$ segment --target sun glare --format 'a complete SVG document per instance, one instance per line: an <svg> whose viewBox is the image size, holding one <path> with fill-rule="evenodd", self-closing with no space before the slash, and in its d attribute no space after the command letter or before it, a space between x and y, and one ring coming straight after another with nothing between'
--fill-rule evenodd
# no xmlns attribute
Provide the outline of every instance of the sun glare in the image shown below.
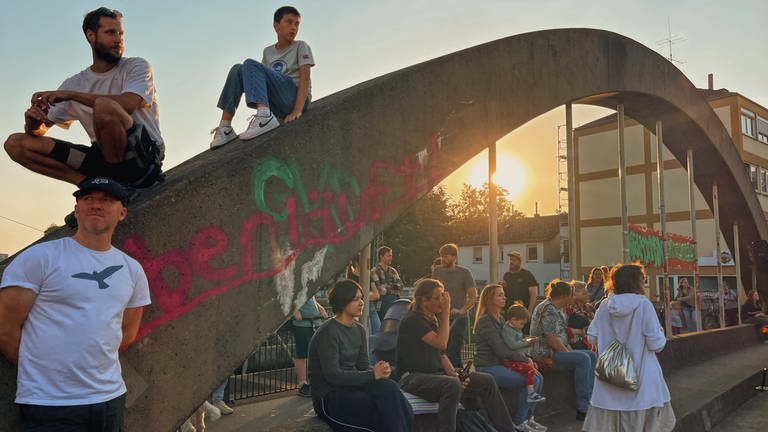
<svg viewBox="0 0 768 432"><path fill-rule="evenodd" d="M502 187L509 192L508 199L513 202L521 196L525 190L527 173L523 164L517 159L512 156L501 154L497 154L497 169L494 178L494 183L498 186ZM479 188L488 181L488 163L487 156L477 158L472 166L466 182L475 188Z"/></svg>

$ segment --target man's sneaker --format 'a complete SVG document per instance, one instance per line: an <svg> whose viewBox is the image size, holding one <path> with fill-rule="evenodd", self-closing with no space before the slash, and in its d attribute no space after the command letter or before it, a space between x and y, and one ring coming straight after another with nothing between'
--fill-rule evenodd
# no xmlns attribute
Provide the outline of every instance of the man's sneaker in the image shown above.
<svg viewBox="0 0 768 432"><path fill-rule="evenodd" d="M520 432L538 432L529 425L527 421L526 421L518 425L513 424L515 431Z"/></svg>
<svg viewBox="0 0 768 432"><path fill-rule="evenodd" d="M223 415L227 415L231 414L235 411L222 400L220 400L212 404L217 408L218 408L221 414Z"/></svg>
<svg viewBox="0 0 768 432"><path fill-rule="evenodd" d="M531 418L527 420L526 424L531 428L537 431L538 432L543 432L547 431L548 428L546 426L542 425L534 420L534 417L531 417Z"/></svg>
<svg viewBox="0 0 768 432"><path fill-rule="evenodd" d="M303 383L305 384L302 384L298 391L298 394L303 397L311 397L311 388L309 384Z"/></svg>
<svg viewBox="0 0 768 432"><path fill-rule="evenodd" d="M249 125L247 129L238 136L242 140L248 140L267 132L281 125L273 113L268 117L261 117L253 114L249 119Z"/></svg>
<svg viewBox="0 0 768 432"><path fill-rule="evenodd" d="M530 403L536 403L545 401L546 399L545 397L535 392L531 392L533 393L528 393L527 398L527 402Z"/></svg>
<svg viewBox="0 0 768 432"><path fill-rule="evenodd" d="M219 126L210 131L212 135L213 133L213 138L210 144L210 149L215 149L226 144L231 141L237 138L238 136L230 126Z"/></svg>
<svg viewBox="0 0 768 432"><path fill-rule="evenodd" d="M203 404L203 410L208 418L212 421L218 420L221 416L221 412L217 406L215 406L206 400Z"/></svg>

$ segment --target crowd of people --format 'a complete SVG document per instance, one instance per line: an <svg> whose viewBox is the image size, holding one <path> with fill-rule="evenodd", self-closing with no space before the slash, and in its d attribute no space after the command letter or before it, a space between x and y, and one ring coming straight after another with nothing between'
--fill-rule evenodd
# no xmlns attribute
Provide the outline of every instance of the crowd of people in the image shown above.
<svg viewBox="0 0 768 432"><path fill-rule="evenodd" d="M309 368L314 410L336 431L361 430L389 430L395 423L401 428L411 427L413 417L401 395L410 394L437 404L437 430L455 431L460 408L475 409L482 405L488 424L499 431L544 431L548 428L535 419L536 407L547 400L542 391L547 370L572 371L575 391L574 418L587 431L671 430L675 423L668 390L656 355L667 341L652 303L645 297L645 270L639 265L619 265L609 272L599 268L590 273L589 282L554 280L547 285L543 302L530 294L539 285L532 273L522 268L519 253L510 253L510 270L499 283L487 284L478 295L470 270L458 264L458 248L452 243L439 248L440 261L433 264L432 274L416 281L409 311L402 319L397 330L396 355L393 359L371 362L369 349L365 344L365 330L353 320L363 314L363 289L357 281L343 279L331 288L328 295L336 315L321 326L309 346ZM642 383L638 391L617 398L613 386L594 377L599 352L616 339L627 344L640 369ZM386 246L380 249L377 275L372 271L371 285L382 288L381 270L393 276L392 250ZM374 403L366 394L370 386L377 386L384 404ZM468 331L472 331L473 353L460 352ZM511 413L503 396L517 393ZM383 379L396 385L384 386ZM621 425L611 430L606 424ZM354 413L344 407L354 406Z"/></svg>

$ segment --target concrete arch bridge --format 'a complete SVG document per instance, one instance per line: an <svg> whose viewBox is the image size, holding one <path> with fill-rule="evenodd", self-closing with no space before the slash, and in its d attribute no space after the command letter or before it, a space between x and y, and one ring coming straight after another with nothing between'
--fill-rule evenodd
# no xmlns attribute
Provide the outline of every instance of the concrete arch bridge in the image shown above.
<svg viewBox="0 0 768 432"><path fill-rule="evenodd" d="M716 181L721 192L721 230L732 251L737 241L745 251L753 240L768 238L768 227L735 148L720 121L686 77L668 61L645 46L613 32L587 29L560 29L521 34L460 51L376 78L317 101L302 119L248 142L234 142L215 152L206 151L169 171L166 182L142 193L116 235L114 243L143 263L150 281L153 303L147 310L138 342L121 357L130 389L126 425L129 431L171 431L246 357L256 342L275 329L289 314L412 203L481 150L528 121L565 103L583 103L612 108L624 103L625 114L653 130L657 121L662 121L664 142L683 165L688 148L695 150L695 184L705 191ZM16 430L16 412L12 402L16 371L3 361L0 370L0 430ZM744 285L751 285L751 262L743 255ZM731 238L733 221L740 223L740 239ZM764 272L758 278L763 295L768 296ZM71 234L63 228L53 236Z"/></svg>

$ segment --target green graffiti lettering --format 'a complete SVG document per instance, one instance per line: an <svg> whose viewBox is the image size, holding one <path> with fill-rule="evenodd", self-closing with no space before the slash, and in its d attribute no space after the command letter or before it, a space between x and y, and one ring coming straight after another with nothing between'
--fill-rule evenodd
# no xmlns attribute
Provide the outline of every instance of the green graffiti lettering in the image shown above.
<svg viewBox="0 0 768 432"><path fill-rule="evenodd" d="M288 211L284 208L279 211L272 210L266 203L265 192L265 188L267 184L267 180L272 177L276 177L282 180L289 189L293 188L295 183L293 173L286 164L276 158L269 156L259 160L254 167L253 172L254 197L257 208L262 211L270 215L277 221L282 221L286 219ZM280 202L284 202L288 193L275 193L276 197Z"/></svg>

